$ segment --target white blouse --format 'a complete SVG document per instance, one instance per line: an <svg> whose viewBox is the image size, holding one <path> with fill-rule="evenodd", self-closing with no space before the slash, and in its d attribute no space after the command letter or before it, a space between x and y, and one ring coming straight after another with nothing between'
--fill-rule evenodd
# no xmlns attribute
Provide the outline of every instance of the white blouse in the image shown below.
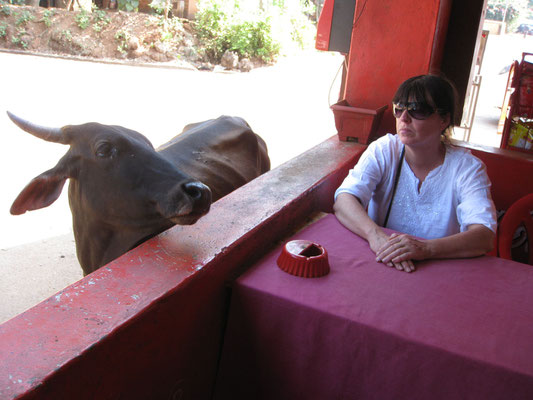
<svg viewBox="0 0 533 400"><path fill-rule="evenodd" d="M481 224L496 232L496 211L490 195L490 184L484 164L466 149L447 145L444 163L433 170L426 177L418 191L419 181L404 159L387 226L391 229L425 239L440 238L464 231L472 224ZM341 193L349 193L357 197L368 211L369 216L379 225L383 225L391 197L394 179L403 145L396 135L388 134L371 143L335 193L335 198Z"/></svg>

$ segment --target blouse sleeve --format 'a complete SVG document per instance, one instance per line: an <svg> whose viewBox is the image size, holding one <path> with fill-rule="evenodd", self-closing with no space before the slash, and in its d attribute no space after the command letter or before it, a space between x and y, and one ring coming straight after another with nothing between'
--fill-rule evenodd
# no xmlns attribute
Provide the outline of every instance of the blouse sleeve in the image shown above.
<svg viewBox="0 0 533 400"><path fill-rule="evenodd" d="M386 136L371 143L361 156L358 162L353 169L351 169L339 188L335 191L335 200L340 193L348 193L357 197L360 201L362 205L366 208L378 184L383 180L386 169L385 164L387 157L386 153L390 145L390 138Z"/></svg>
<svg viewBox="0 0 533 400"><path fill-rule="evenodd" d="M461 232L466 231L469 225L476 224L481 224L496 232L497 224L497 220L495 207L491 197L490 190L491 184L487 174L484 164L474 156L470 155L472 161L469 166L463 164L457 181L458 189L458 199L457 216L460 226Z"/></svg>

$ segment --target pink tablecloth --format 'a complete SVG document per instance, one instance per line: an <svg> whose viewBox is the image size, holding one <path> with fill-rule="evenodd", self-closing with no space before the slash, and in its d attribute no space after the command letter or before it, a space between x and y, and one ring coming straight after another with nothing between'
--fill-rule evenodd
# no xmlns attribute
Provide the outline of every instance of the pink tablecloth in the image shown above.
<svg viewBox="0 0 533 400"><path fill-rule="evenodd" d="M288 275L275 265L281 248L275 249L236 281L234 285L226 335L215 392L215 399L503 399L533 399L533 267L492 257L421 262L416 273L407 274L377 263L367 243L342 227L333 215L329 215L292 237L312 240L324 246L329 254L331 273L325 277L308 279Z"/></svg>

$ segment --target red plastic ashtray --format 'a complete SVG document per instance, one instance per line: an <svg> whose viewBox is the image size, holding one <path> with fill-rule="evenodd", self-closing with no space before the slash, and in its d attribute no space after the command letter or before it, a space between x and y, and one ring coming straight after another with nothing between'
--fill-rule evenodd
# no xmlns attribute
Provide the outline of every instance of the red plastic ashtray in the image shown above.
<svg viewBox="0 0 533 400"><path fill-rule="evenodd" d="M330 270L327 252L320 244L305 240L294 240L286 243L283 248L280 255L277 260L277 264L281 270L293 275L307 278L320 277L328 274Z"/></svg>

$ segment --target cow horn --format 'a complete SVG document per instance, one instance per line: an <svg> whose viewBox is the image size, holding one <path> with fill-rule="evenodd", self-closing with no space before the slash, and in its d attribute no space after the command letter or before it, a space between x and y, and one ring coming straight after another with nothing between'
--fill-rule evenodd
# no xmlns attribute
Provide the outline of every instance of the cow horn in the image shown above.
<svg viewBox="0 0 533 400"><path fill-rule="evenodd" d="M67 144L64 136L60 128L51 128L38 125L25 120L7 111L9 118L18 126L23 130L37 137L47 141L52 142L58 143Z"/></svg>

